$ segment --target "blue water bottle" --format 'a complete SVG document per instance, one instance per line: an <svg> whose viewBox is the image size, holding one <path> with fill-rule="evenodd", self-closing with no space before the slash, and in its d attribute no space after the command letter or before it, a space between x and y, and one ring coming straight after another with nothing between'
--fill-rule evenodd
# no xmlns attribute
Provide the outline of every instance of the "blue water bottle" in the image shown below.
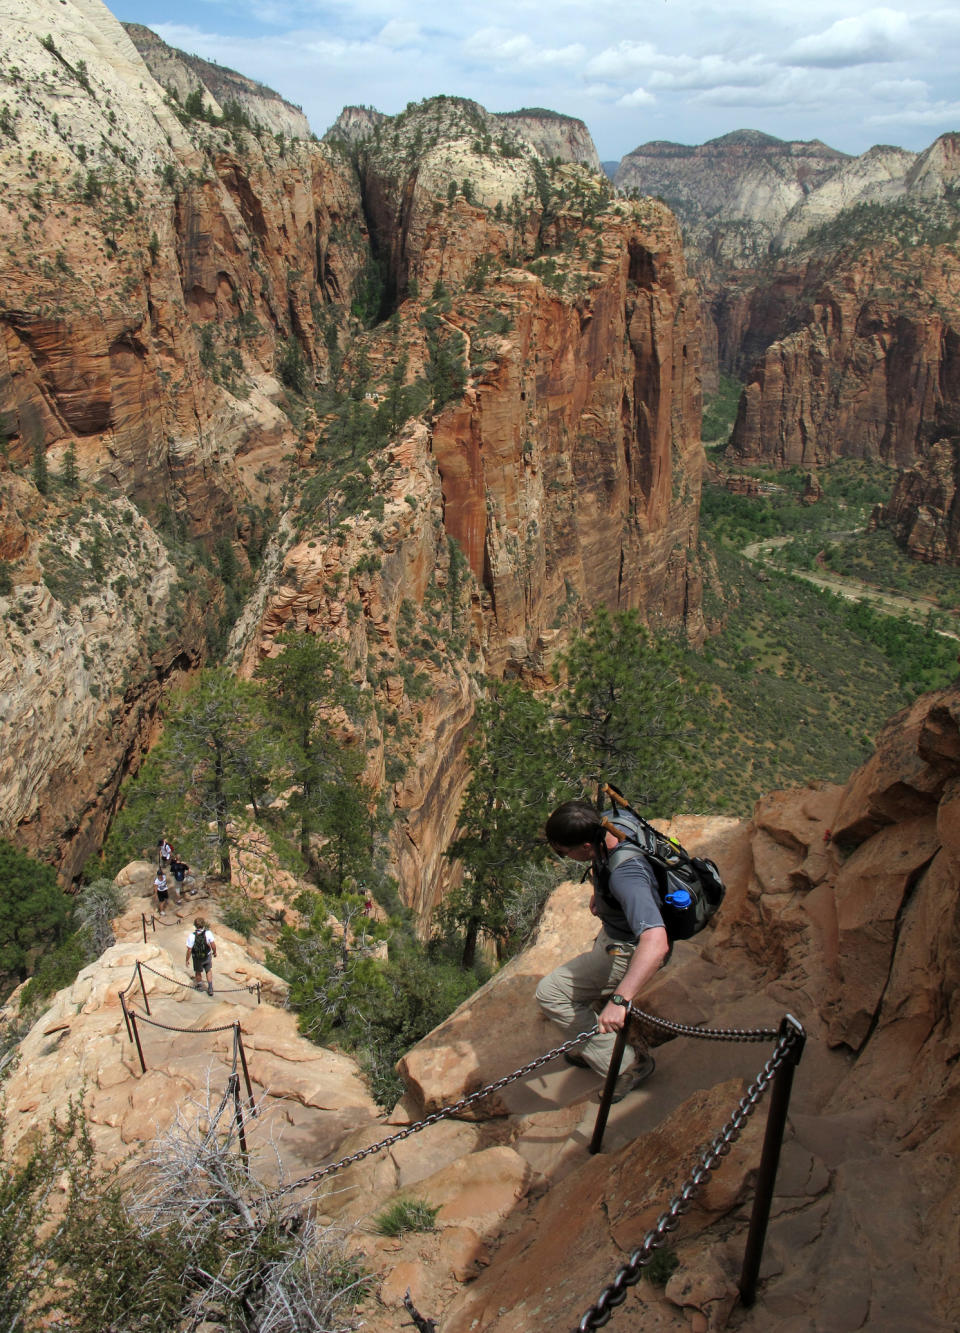
<svg viewBox="0 0 960 1333"><path fill-rule="evenodd" d="M664 900L665 904L677 910L683 910L689 907L692 902L692 897L689 891L684 888L679 888L671 891L665 895Z"/></svg>

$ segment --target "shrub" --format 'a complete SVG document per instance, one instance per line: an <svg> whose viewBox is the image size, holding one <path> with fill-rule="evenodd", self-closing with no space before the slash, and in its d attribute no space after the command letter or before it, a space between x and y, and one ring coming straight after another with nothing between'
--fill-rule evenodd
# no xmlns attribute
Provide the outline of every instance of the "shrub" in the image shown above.
<svg viewBox="0 0 960 1333"><path fill-rule="evenodd" d="M409 1231L430 1231L434 1229L436 1216L440 1207L431 1205L424 1200L403 1198L395 1201L374 1218L374 1226L379 1235L398 1237Z"/></svg>

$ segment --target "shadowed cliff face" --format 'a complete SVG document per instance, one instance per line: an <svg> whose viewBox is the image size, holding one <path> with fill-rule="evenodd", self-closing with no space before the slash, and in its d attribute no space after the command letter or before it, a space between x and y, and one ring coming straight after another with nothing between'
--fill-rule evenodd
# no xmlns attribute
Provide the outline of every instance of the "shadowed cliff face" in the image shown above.
<svg viewBox="0 0 960 1333"><path fill-rule="evenodd" d="M0 227L0 549L11 587L0 599L0 678L5 726L0 788L0 825L71 876L99 845L122 777L152 736L157 705L169 684L204 660L205 626L221 614L224 587L203 565L216 545L242 570L276 519L298 431L283 410L275 367L282 349L296 340L308 367L329 354L317 321L337 331L366 255L356 184L330 154L315 145L279 145L238 126L181 119L154 83L121 26L99 5L86 10L15 2L5 24L2 65L9 116L0 144L6 203Z"/></svg>
<svg viewBox="0 0 960 1333"><path fill-rule="evenodd" d="M933 443L920 459L898 479L890 501L875 518L877 522L891 529L900 545L916 558L931 563L960 563L960 440L956 437Z"/></svg>
<svg viewBox="0 0 960 1333"><path fill-rule="evenodd" d="M291 626L340 638L384 716L363 737L371 782L390 785L401 820L393 849L408 901L425 917L446 886L446 848L466 775L465 745L480 673L509 671L540 680L591 606L633 607L698 641L703 634L695 550L699 484L699 317L672 216L659 204L613 204L604 178L574 163L547 165L513 129L474 104L443 98L371 127L351 162L330 145L278 143L208 109L192 118L164 99L123 30L104 13L100 27L64 31L54 4L23 6L10 45L30 80L3 152L13 206L2 225L37 235L26 262L0 247L0 406L21 517L0 529L21 622L7 619L10 658L34 639L66 749L54 747L57 781L43 759L51 717L26 706L36 684L9 670L3 679L16 723L0 793L4 825L72 872L102 836L122 774L135 764L168 680L204 660L203 609L224 595L214 569L235 562L254 592L232 638L247 672ZM155 536L169 575L144 607L117 593L108 610L123 652L77 685L58 675L55 638L78 612L86 623L107 614L108 590L145 582L117 553L129 499ZM418 383L426 389L373 446L361 440L352 415ZM87 577L52 577L56 540ZM51 605L43 609L20 590L44 585ZM275 537L253 587L253 564L271 531ZM53 481L34 494L28 474L42 467ZM80 708L74 695L92 682L98 692ZM43 79L63 98L55 116ZM94 485L105 514L89 518Z"/></svg>

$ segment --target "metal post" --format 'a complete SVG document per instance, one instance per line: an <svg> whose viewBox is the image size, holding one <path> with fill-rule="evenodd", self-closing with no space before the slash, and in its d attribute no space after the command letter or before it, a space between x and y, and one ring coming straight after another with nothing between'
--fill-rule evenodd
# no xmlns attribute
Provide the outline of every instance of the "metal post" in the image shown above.
<svg viewBox="0 0 960 1333"><path fill-rule="evenodd" d="M143 913L141 913L143 940L144 944L148 943L147 942L146 915Z"/></svg>
<svg viewBox="0 0 960 1333"><path fill-rule="evenodd" d="M130 1010L129 1015L132 1026L134 1039L143 1074L147 1072L136 1022L136 1015L134 1010Z"/></svg>
<svg viewBox="0 0 960 1333"><path fill-rule="evenodd" d="M611 1104L622 1061L627 1035L627 1021L618 1033L601 1097L601 1101L589 1150L592 1155L600 1151Z"/></svg>
<svg viewBox="0 0 960 1333"><path fill-rule="evenodd" d="M142 973L140 961L138 959L136 963L136 968L141 987L146 1012L149 1016L151 1013L144 981Z"/></svg>
<svg viewBox="0 0 960 1333"><path fill-rule="evenodd" d="M257 1000L257 1004L260 1005L261 1001L261 984L259 980L256 983Z"/></svg>
<svg viewBox="0 0 960 1333"><path fill-rule="evenodd" d="M125 1001L125 992L121 991L119 995L123 1015L129 1040L133 1041L133 1035L131 1027L130 1020Z"/></svg>
<svg viewBox="0 0 960 1333"><path fill-rule="evenodd" d="M755 1302L757 1280L762 1256L780 1153L782 1144L794 1073L802 1055L806 1037L804 1027L788 1013L782 1020L778 1037L778 1045L792 1037L789 1049L774 1075L760 1165L758 1171L754 1203L739 1285L741 1303L749 1309Z"/></svg>
<svg viewBox="0 0 960 1333"><path fill-rule="evenodd" d="M241 1148L241 1153L245 1167L248 1162L248 1152L245 1134L239 1086L239 1076L235 1073L230 1076L233 1091L235 1110L235 1116Z"/></svg>
<svg viewBox="0 0 960 1333"><path fill-rule="evenodd" d="M251 1083L243 1045L239 1019L235 1024L235 1037L242 1067L248 1095L250 1103L251 1114L255 1116L257 1113L253 1095Z"/></svg>

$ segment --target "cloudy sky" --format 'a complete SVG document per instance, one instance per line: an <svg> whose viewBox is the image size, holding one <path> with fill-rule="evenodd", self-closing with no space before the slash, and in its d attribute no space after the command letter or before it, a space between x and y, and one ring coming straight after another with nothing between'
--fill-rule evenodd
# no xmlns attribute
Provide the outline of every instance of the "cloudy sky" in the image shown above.
<svg viewBox="0 0 960 1333"><path fill-rule="evenodd" d="M410 102L441 92L473 98L493 112L537 105L578 117L588 124L602 160L616 160L640 144L658 138L696 145L737 128L756 128L784 139L818 139L855 155L880 142L921 150L943 132L960 129L960 7L956 0L914 0L897 8L845 0L717 0L709 5L690 0L451 0L443 4L408 0L109 0L117 18L146 24L171 44L259 79L305 110L313 130L321 136L346 104L365 104L393 114Z"/></svg>

